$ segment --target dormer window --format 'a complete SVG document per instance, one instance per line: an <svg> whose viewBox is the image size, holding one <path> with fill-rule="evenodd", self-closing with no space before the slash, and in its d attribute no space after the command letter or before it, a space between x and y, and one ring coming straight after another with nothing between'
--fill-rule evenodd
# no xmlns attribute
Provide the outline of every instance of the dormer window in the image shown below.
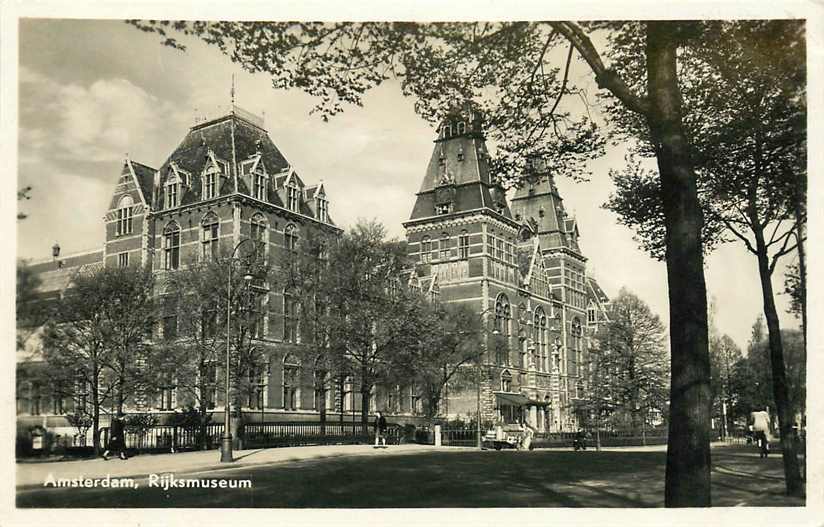
<svg viewBox="0 0 824 527"><path fill-rule="evenodd" d="M463 161L464 159L464 151L462 146L461 146L458 151L457 156L458 161Z"/></svg>
<svg viewBox="0 0 824 527"><path fill-rule="evenodd" d="M205 200L214 198L217 194L217 180L218 178L217 171L215 168L211 168L204 174L203 183L203 199Z"/></svg>
<svg viewBox="0 0 824 527"><path fill-rule="evenodd" d="M259 170L254 173L253 178L253 187L254 197L259 200L264 201L266 200L266 175Z"/></svg>
<svg viewBox="0 0 824 527"><path fill-rule="evenodd" d="M436 215L442 215L449 214L450 212L450 206L449 202L444 204L440 204L435 206L435 211Z"/></svg>
<svg viewBox="0 0 824 527"><path fill-rule="evenodd" d="M296 212L298 212L299 208L299 191L296 185L290 184L287 188L287 205L289 210Z"/></svg>
<svg viewBox="0 0 824 527"><path fill-rule="evenodd" d="M166 184L166 189L165 193L166 201L166 208L176 208L179 204L179 200L180 184L176 179Z"/></svg>
<svg viewBox="0 0 824 527"><path fill-rule="evenodd" d="M325 223L328 222L328 201L322 197L317 197L317 208L318 220Z"/></svg>

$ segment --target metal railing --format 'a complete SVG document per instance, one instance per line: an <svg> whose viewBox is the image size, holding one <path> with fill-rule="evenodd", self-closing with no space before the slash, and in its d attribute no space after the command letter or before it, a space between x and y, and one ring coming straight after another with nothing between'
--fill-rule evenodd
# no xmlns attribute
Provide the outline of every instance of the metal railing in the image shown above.
<svg viewBox="0 0 824 527"><path fill-rule="evenodd" d="M243 433L244 441L244 447L254 448L313 445L321 444L358 443L368 442L370 437L370 426L365 429L361 423L351 423L328 422L323 425L319 422L277 422L275 423L251 423L244 425Z"/></svg>
<svg viewBox="0 0 824 527"><path fill-rule="evenodd" d="M143 432L125 432L126 448L146 451L155 450L189 450L202 448L213 449L219 446L223 430L223 423L207 424L203 429L196 427L187 427L171 425L160 425L154 426Z"/></svg>

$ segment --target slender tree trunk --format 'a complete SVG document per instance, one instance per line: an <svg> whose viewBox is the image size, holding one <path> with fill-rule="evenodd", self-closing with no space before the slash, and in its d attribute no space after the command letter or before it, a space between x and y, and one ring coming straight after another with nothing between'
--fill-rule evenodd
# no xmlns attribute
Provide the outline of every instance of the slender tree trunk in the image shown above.
<svg viewBox="0 0 824 527"><path fill-rule="evenodd" d="M768 330L773 391L781 438L782 455L785 474L786 494L792 496L802 496L804 492L797 456L796 436L793 426L794 417L789 400L783 351L783 345L780 332L780 324L775 304L768 258L768 252L765 242L762 228L754 228L759 271L761 282L765 316Z"/></svg>
<svg viewBox="0 0 824 527"><path fill-rule="evenodd" d="M99 394L97 386L97 375L94 376L95 382L91 387L92 393L92 404L93 406L92 410L93 424L92 422L93 430L93 443L95 456L99 456L101 447L100 442L100 405Z"/></svg>
<svg viewBox="0 0 824 527"><path fill-rule="evenodd" d="M361 385L361 418L362 432L367 434L369 423L369 412L370 410L369 405L370 387L365 383Z"/></svg>
<svg viewBox="0 0 824 527"><path fill-rule="evenodd" d="M711 505L710 482L711 461L709 440L710 426L710 363L709 359L706 288L704 276L701 232L703 219L697 193L696 177L690 158L690 149L682 124L682 112L676 65L677 35L678 23L665 21L647 22L646 53L650 110L647 119L656 153L660 177L666 229L666 258L669 290L671 361L671 397L665 491L666 507L703 507Z"/></svg>
<svg viewBox="0 0 824 527"><path fill-rule="evenodd" d="M328 381L324 381L324 383L319 392L320 394L320 431L321 435L325 435L326 431L327 412L326 405L326 400L328 388L326 382Z"/></svg>
<svg viewBox="0 0 824 527"><path fill-rule="evenodd" d="M798 261L800 295L802 327L802 333L804 345L804 356L806 360L807 328L806 289L806 267L804 241L804 223L802 220L802 210L804 206L802 200L801 189L797 189L795 199L795 208L796 230L797 244L799 263Z"/></svg>

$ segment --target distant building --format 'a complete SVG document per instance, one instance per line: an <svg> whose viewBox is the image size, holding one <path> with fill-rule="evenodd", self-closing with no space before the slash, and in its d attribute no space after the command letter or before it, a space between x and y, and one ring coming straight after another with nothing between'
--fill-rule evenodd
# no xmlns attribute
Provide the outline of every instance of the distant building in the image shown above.
<svg viewBox="0 0 824 527"><path fill-rule="evenodd" d="M437 294L441 302L469 304L482 317L487 328L481 378L482 420L513 423L525 420L540 431L573 430L578 424L573 406L586 390L587 353L593 328L605 320L608 298L586 270L586 260L578 245L579 231L577 223L566 211L552 177L537 160L508 204L505 189L491 176L481 114L466 107L454 110L440 125L432 154L409 220L405 224L410 259L415 262L412 282ZM452 418L474 418L478 394L473 388L449 392L441 411Z"/></svg>
<svg viewBox="0 0 824 527"><path fill-rule="evenodd" d="M406 228L411 269L401 279L436 301L472 305L490 330L486 336L481 393L483 419L513 423L525 419L541 431L572 430L577 424L573 404L586 390L587 355L593 329L605 319L608 299L594 279L586 276L586 260L578 246L578 224L567 214L551 175L535 162L525 184L514 192L510 203L502 186L491 178L480 115L466 109L453 112L443 123ZM158 169L125 159L104 218L105 242L99 250L60 256L28 263L41 280L37 294L42 302L58 298L69 288L76 273L102 266L148 265L159 278L194 261L229 253L243 239L258 240L271 263L308 235L338 236L342 230L334 224L323 183L307 186L270 139L261 119L234 106L227 115L195 124ZM298 360L300 337L295 308L286 290L274 288L265 291L255 309L262 320L253 345L265 350L266 364L259 364L258 396L244 401L242 409L256 420L317 420L321 407L327 410L328 419L354 418L361 408L360 395L347 380L343 393L330 389L323 398L314 388L314 368ZM18 428L40 426L62 434L74 433L63 415L72 411L68 402L56 397L30 373L41 365L38 328L20 328L25 344L18 352L17 404ZM422 400L413 385L375 388L370 407L389 413L395 421L414 421L422 412ZM174 372L168 372L168 386L150 398L134 396L128 410L170 413L192 402L176 388ZM440 412L446 417L473 417L477 402L476 391L449 389ZM210 383L216 422L224 406L221 364L216 364ZM163 315L153 339L177 339L177 316Z"/></svg>
<svg viewBox="0 0 824 527"><path fill-rule="evenodd" d="M241 239L252 238L260 241L270 262L310 233L337 237L342 231L334 223L323 183L307 185L270 139L260 119L234 106L227 115L193 125L179 145L157 169L126 158L104 217L105 241L102 248L80 254L66 255L28 263L41 280L37 296L45 301L59 297L70 285L75 272L101 266L148 265L159 277L192 261L230 253ZM244 409L277 413L286 419L315 418L321 404L331 411L356 409L360 402L327 393L326 400L319 400L314 390L312 365L302 365L293 352L299 344L299 330L294 323L294 307L282 289L273 288L263 294L257 309L262 322L254 344L266 350L267 363L260 366L260 397L245 401ZM68 426L60 416L71 409L26 374L40 362L38 330L22 328L25 345L18 353L17 412L19 426L41 425L53 429ZM131 400L131 410L169 412L190 402L175 389L174 376L170 371L169 386L153 400ZM216 412L221 412L224 401L219 365L214 370L214 403ZM176 317L165 317L155 338L176 338Z"/></svg>

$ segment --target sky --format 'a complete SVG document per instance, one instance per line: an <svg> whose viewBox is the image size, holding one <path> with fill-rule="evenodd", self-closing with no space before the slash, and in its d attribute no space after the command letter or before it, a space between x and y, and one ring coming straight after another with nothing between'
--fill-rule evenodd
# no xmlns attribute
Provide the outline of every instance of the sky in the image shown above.
<svg viewBox="0 0 824 527"><path fill-rule="evenodd" d="M160 46L158 36L144 33L119 21L42 19L26 19L20 24L18 186L32 185L31 199L20 206L29 217L18 223L17 257L26 259L49 258L52 245L58 241L64 254L100 248L103 242L103 218L125 157L158 168L200 116L217 117L228 109L233 74L237 105L263 116L271 138L308 185L322 180L330 200L330 214L344 229L361 218L380 220L392 236L403 238L402 222L408 219L433 147L434 130L413 112L413 101L402 97L397 83L390 81L366 96L362 109L353 107L326 123L311 114L312 98L299 92L275 91L266 75L246 73L215 49L193 41L185 53ZM578 220L581 248L588 261L588 270L612 297L624 286L638 295L667 323L668 309L665 266L639 249L629 229L617 224L615 215L601 207L613 189L607 172L623 167L625 149L618 145L590 164L590 182L556 181L566 207ZM738 242L719 247L706 260L707 289L715 307L715 326L745 349L752 324L763 308L755 258ZM787 297L779 294L777 301L783 327L797 327L797 321L786 313ZM584 68L573 70L573 79L595 91ZM783 266L774 275L774 289L783 291Z"/></svg>

